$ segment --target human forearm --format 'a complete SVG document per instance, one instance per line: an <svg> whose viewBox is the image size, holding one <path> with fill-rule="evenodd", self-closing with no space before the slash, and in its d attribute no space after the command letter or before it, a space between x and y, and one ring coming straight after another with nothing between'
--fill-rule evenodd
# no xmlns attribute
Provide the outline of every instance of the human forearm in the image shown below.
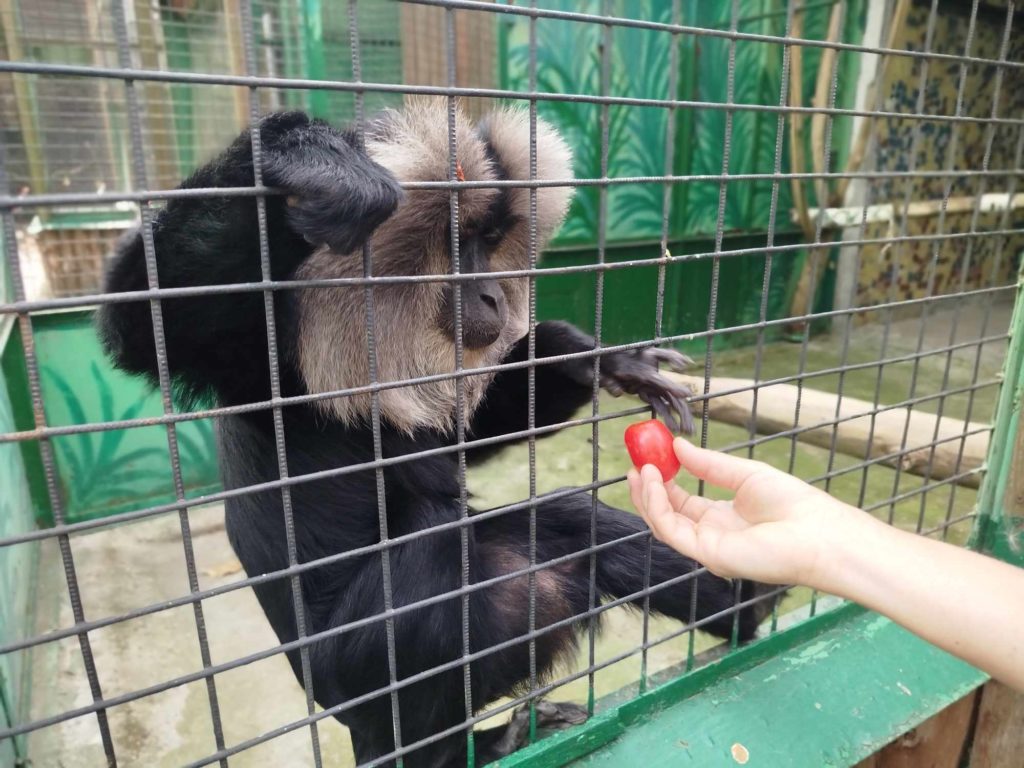
<svg viewBox="0 0 1024 768"><path fill-rule="evenodd" d="M1024 570L982 555L889 527L852 508L834 534L811 586L851 599L883 614L932 643L964 659L1011 686L1024 690Z"/></svg>

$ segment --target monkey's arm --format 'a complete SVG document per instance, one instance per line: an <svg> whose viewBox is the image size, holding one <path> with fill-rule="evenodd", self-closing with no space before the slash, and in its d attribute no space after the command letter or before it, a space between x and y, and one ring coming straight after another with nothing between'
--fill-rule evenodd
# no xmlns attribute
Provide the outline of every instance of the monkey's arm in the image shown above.
<svg viewBox="0 0 1024 768"><path fill-rule="evenodd" d="M545 321L536 325L535 344L535 427L557 424L570 419L592 397L594 357L589 355L561 360L543 360L596 349L595 340L571 324L560 321ZM611 352L601 356L599 384L616 396L626 393L636 395L653 406L659 416L675 430L679 425L686 432L692 431L692 418L685 399L691 394L687 388L658 374L657 364L662 361L678 371L691 361L674 350L646 349ZM498 372L471 422L471 437L477 439L528 430L529 369L523 367ZM528 337L523 337L502 362L506 363L521 362L528 360ZM472 460L481 460L502 449L502 443L470 451L466 457Z"/></svg>
<svg viewBox="0 0 1024 768"><path fill-rule="evenodd" d="M401 195L393 177L367 157L352 137L299 113L282 113L266 117L260 124L263 185L283 189L286 194L266 197L267 231L273 280L286 279L318 244L325 243L340 254L355 250L394 209ZM235 402L262 397L268 387L267 343L262 292L248 291L163 299L161 305L169 368L179 388L194 396L216 392L222 401ZM255 197L175 198L155 218L152 229L159 287L166 288L254 283L262 279L257 205ZM104 304L97 319L103 343L120 368L157 379L157 363L149 301ZM252 144L247 130L218 157L181 184L181 188L252 187L254 183ZM107 292L142 291L149 287L142 233L137 230L119 245L105 280ZM279 306L287 297L275 295Z"/></svg>

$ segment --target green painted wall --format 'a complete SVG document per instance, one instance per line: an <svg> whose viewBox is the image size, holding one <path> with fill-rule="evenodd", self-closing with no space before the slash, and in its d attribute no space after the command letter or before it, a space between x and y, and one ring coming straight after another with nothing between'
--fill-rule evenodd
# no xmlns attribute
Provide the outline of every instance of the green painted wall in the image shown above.
<svg viewBox="0 0 1024 768"><path fill-rule="evenodd" d="M38 547L33 543L0 548L0 645L28 636L31 632L34 589ZM18 444L0 444L0 539L28 531L35 527L34 510L22 455ZM25 719L28 705L28 652L16 652L0 655L0 722L7 724ZM0 376L0 433L15 431L14 409L4 378ZM8 739L0 742L0 765L14 765L16 757L24 756L23 740L12 741ZM0 322L0 351L4 348L14 322L12 318L2 318Z"/></svg>
<svg viewBox="0 0 1024 768"><path fill-rule="evenodd" d="M677 35L679 68L675 94L669 93L671 35L661 31L613 27L608 95L627 98L684 100L722 104L728 101L729 39ZM544 18L538 25L537 84L541 92L600 94L603 26ZM664 176L669 109L613 105L609 106L608 177ZM662 183L609 186L607 207L608 261L657 257L662 227ZM605 284L603 340L612 344L650 338L654 328L657 270L653 267L608 273ZM676 109L672 174L717 176L723 173L727 112L721 109ZM717 180L674 185L668 225L671 254L713 253L721 185ZM769 180L729 182L723 214L724 250L765 247L773 183ZM665 334L705 330L713 275L710 258L668 269L665 308ZM537 112L561 130L574 150L576 178L601 178L601 104L540 101ZM721 260L716 324L718 328L757 321L761 302L764 255ZM782 53L780 46L740 40L736 42L733 103L777 106L781 87ZM742 110L733 112L728 173L767 174L775 172L777 114ZM599 188L578 188L567 220L541 266L595 263L599 216ZM592 327L596 278L590 274L540 279L556 285L552 295L539 295L540 316L556 316L568 307L575 322ZM501 17L499 63L501 87L529 91L528 20L522 16ZM547 6L557 10L603 13L664 23L672 22L671 3L660 0L561 0ZM792 292L805 260L804 251L792 250L774 256L767 318L788 317ZM787 5L780 0L740 0L740 30L747 33L783 35ZM728 30L731 4L683 0L681 24ZM802 237L788 219L793 192L786 182L779 185L775 245L797 244ZM836 105L852 107L857 76L857 55L839 54ZM804 12L804 38L824 39L832 4L815 3ZM820 63L820 49L806 48L803 55L803 104L810 104ZM843 168L849 139L849 118L834 119L832 171ZM860 41L865 3L853 0L848 5L843 39ZM814 305L817 311L831 308L835 259L830 259ZM752 342L753 336L732 334L716 339L716 347ZM789 131L783 141L781 173L791 172Z"/></svg>
<svg viewBox="0 0 1024 768"><path fill-rule="evenodd" d="M38 545L33 543L0 548L0 645L28 636L33 625L35 574L38 561ZM0 444L0 540L35 528L35 509L21 446L17 444ZM25 719L29 705L29 665L27 651L0 655L0 724L7 725ZM0 433L10 432L20 428L15 419L15 403L6 382L9 340L17 335L16 322L12 316L0 316L0 404ZM25 756L25 738L0 741L0 766L14 765L16 760ZM9 300L12 296L9 267L3 256L3 226L0 222L0 299Z"/></svg>
<svg viewBox="0 0 1024 768"><path fill-rule="evenodd" d="M58 436L52 440L65 517L69 523L175 500L165 426L156 426ZM34 318L35 339L47 424L54 427L158 416L163 412L159 395L143 382L113 369L103 353L93 328L91 312L70 312L39 315ZM193 421L179 425L178 435L184 484L190 497L219 488L212 427L210 421Z"/></svg>

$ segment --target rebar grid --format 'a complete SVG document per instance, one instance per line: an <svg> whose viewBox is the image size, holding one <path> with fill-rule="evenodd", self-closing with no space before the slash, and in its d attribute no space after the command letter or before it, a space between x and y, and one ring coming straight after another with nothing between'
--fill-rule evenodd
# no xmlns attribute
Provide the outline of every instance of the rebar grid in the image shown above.
<svg viewBox="0 0 1024 768"><path fill-rule="evenodd" d="M817 8L837 11L841 29L856 3L847 0L785 5L785 11L746 14L735 0L723 28L685 24L682 0L673 0L670 23L618 17L610 0L595 14L466 0L406 0L444 12L444 85L362 81L358 3L348 0L347 12L352 79L262 76L253 0L240 0L238 26L244 57L243 74L174 71L135 65L123 4L118 6L102 48L118 60L90 66L48 61L0 61L0 77L25 78L59 77L124 84L132 157L129 190L109 192L19 193L9 189L0 153L0 207L14 295L0 295L0 323L17 318L27 364L35 426L0 434L0 443L38 444L55 521L53 527L0 537L0 550L52 538L59 544L74 624L0 643L0 656L78 637L92 702L0 728L0 740L28 734L84 716L96 716L106 762L116 765L118 752L107 719L108 710L203 680L216 749L189 765L228 764L228 758L301 728L309 727L314 765L322 765L318 723L386 695L389 699L394 749L366 764L396 761L456 733L466 733L468 766L476 760L474 725L518 706L530 707L529 741L537 738L537 701L560 686L585 678L587 711L598 710L597 673L637 656L640 692L649 685L649 649L686 637L685 668L696 666L696 629L731 616L735 648L741 611L761 600L771 605L770 633L776 631L776 591L744 601L738 581L731 608L697 620L697 584L708 572L700 567L652 586L652 537L645 531L598 543L599 493L624 482L623 475L601 478L601 424L651 413L650 407L632 404L611 411L600 402L602 358L667 345L703 348L703 388L690 402L701 409L699 443L754 457L762 446L788 444L788 470L796 472L799 445L809 433L831 431L825 470L804 479L832 491L836 480L859 474L858 505L869 511L886 510L891 524L898 504L919 499L914 531L943 536L978 513L957 514L956 489L975 483L985 466L963 466L967 441L992 429L971 421L978 394L999 386L999 379L982 375L982 353L1008 339L1004 329L990 329L994 304L1019 289L1007 275L1011 244L1024 234L1014 203L1024 155L1024 116L999 111L1006 78L1024 67L1009 57L1016 4L1008 3L995 59L972 52L982 2L973 0L962 55L934 50L940 1L932 0L923 51L793 36L794 18ZM362 277L274 280L266 211L267 199L283 192L262 183L259 120L271 93L351 93L360 131L366 94L444 96L448 105L447 177L436 181L404 182L403 189L448 191L451 270L450 274L376 275L369 244L362 249ZM150 303L158 365L162 415L59 426L48 425L32 328L35 314L132 301ZM162 302L170 298L261 293L270 365L270 400L176 412L163 337ZM138 204L148 278L147 290L54 297L25 297L15 232L24 214L112 202ZM145 151L155 145L138 91L151 84L245 88L255 174L253 187L149 190ZM156 426L165 428L175 500L83 522L67 522L51 440L60 437ZM72 555L71 534L111 533L115 525L178 513L189 592L98 619L86 619ZM254 197L258 214L261 278L258 282L182 288L160 288L152 227L157 203L176 199ZM274 309L278 292L328 288L363 288L369 384L298 395L282 394L280 347ZM189 508L270 491L281 494L288 567L204 589L199 584L189 521ZM378 380L375 288L429 283L452 285L455 338L453 371L393 381ZM193 609L202 669L116 695L102 693L89 633L188 604ZM190 497L184 485L176 431L181 423L271 411L279 479ZM374 471L379 542L305 560L297 549L291 495L298 484ZM298 652L306 713L232 745L224 737L215 677L276 655ZM282 409L360 395L370 395L373 459L312 473L290 473ZM457 161L456 100L475 98L525 102L529 111L529 175L523 180L464 181ZM856 249L855 274L872 246L894 254L886 300L817 310L824 261L809 257L810 295L777 318L769 310L769 291L780 264L835 245ZM282 579L290 584L298 637L252 653L214 662L207 642L204 600ZM528 189L528 268L484 273L465 272L460 259L459 192L478 189ZM462 336L463 289L475 280L527 278L529 324L527 360L465 369ZM309 659L317 643L381 623L386 628L388 685L317 711ZM459 490L457 519L412 533L390 534L384 470L420 459L454 454ZM459 86L456 14L525 20L527 89ZM380 395L393 389L447 381L455 384L455 438L441 446L402 456L384 456ZM332 564L367 556L380 557L384 610L316 632L307 629L301 577ZM593 178L537 180L538 108L558 103L593 105L599 117L599 173ZM538 191L552 187L597 188L597 229L592 263L539 268ZM594 350L537 358L536 342L539 278L594 275ZM553 22L600 26L599 83L595 93L555 93L538 90L538 28ZM396 606L392 590L392 554L405 543L458 531L461 566L458 588ZM455 599L461 604L461 649L453 660L411 675L399 675L395 619ZM494 437L473 438L465 420L466 377L520 370L527 372L528 428ZM820 201L808 242L778 244L781 186L862 179L867 187L856 226L831 225L826 210L846 203ZM839 106L840 56L906 58L918 68L919 88L912 112L886 108L881 86L870 106ZM477 512L469 509L467 451L526 441L529 487L527 498ZM615 95L611 55L617 30L641 30L670 38L668 92L660 98ZM658 257L621 259L611 256L609 194L618 187L661 184L659 237L631 244L658 247ZM442 673L462 670L464 721L415 741L404 738L399 693ZM612 109L665 111L663 174L629 175L612 172ZM872 132L865 167L834 170L834 124L851 118L912 124L908 170L877 168L878 133ZM655 266L656 290L633 301L655 305L652 338L607 344L605 336L606 277ZM468 566L475 525L500 516L529 514L528 566L475 582ZM472 648L470 596L525 576L529 585L526 634L483 648ZM586 362L593 371L589 414L537 427L536 369L540 363ZM590 482L572 489L539 492L537 439L566 428L586 429L592 441ZM538 505L577 494L590 496L590 538L577 552L538 562ZM687 110L724 113L721 174L677 173L674 153L678 114ZM699 253L671 254L674 192L699 183L718 185L713 247ZM679 45L687 40L722 40L729 46L725 101L680 98ZM473 663L524 644L530 650L526 692L496 707L473 699ZM587 564L588 607L584 612L538 627L538 575L575 561ZM709 306L700 331L679 332L664 318L670 269L708 264ZM736 103L737 46L756 43L780 50L779 103ZM726 214L731 193L744 184L770 183L765 246L728 248ZM720 325L722 267L746 257L764 260L756 320ZM776 118L771 173L733 172L733 119L745 111ZM633 540L644 545L642 590L604 601L597 588L598 558ZM832 52L826 105L788 104L793 48ZM824 171L784 172L787 119L824 117ZM586 627L586 662L580 670L547 679L538 667L537 642L572 627ZM640 644L599 662L597 626L605 612L628 604L642 607ZM755 338L751 384L712 392L718 347L745 335ZM650 638L651 596L678 584L691 585L690 620L660 637ZM716 398L748 393L753 397L746 438L718 445L711 407ZM795 385L796 405L791 424L760 435L756 422L766 387ZM957 94L952 115L925 112L932 65L957 67ZM920 296L899 296L900 250L925 244L930 252ZM935 231L911 234L910 207L927 179L942 183ZM795 373L764 375L770 340L785 328L799 328ZM868 237L869 213L885 181L904 184L886 237ZM833 416L804 425L800 415L805 389L836 375ZM996 70L990 108L984 117L964 111L968 72L983 66ZM934 126L948 126L951 138L945 168L917 170L918 150ZM828 321L841 329L837 364L810 365L813 326ZM882 318L881 347L870 361L851 361L851 341L863 317ZM837 462L840 428L860 418L871 423L864 455ZM873 400L857 413L842 413L851 373L875 371ZM899 445L880 453L873 444L878 416L901 411L907 416ZM950 293L938 293L939 253L961 243L966 248ZM984 129L981 167L958 167L961 130ZM919 314L915 347L891 351L893 323L908 310ZM968 228L959 232L948 208L955 186L973 182ZM885 373L900 364L911 367L905 396L885 403ZM952 398L967 399L963 429L940 437L940 421ZM948 308L953 316L946 344L926 344L928 324L938 310ZM997 132L1016 135L1012 167L992 168ZM936 417L930 441L911 436L909 415L923 406ZM883 499L869 499L869 471L892 467L892 486ZM982 200L989 191L1007 194L996 224L982 226ZM981 329L966 335L957 330L965 305L983 302ZM949 490L943 521L926 527L928 494ZM935 478L936 451L959 441L953 473ZM977 248L988 245L996 252L987 275L971 288ZM924 450L928 457L922 476L909 483L905 461ZM957 355L974 360L968 384L952 380ZM740 26L774 19L782 34L741 31ZM933 357L940 365L939 382L928 382L922 366Z"/></svg>

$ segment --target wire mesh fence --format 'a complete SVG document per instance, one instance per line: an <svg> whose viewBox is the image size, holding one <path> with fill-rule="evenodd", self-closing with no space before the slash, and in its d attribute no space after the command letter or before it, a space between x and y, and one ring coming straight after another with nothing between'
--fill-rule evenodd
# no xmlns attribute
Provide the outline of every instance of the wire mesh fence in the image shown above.
<svg viewBox="0 0 1024 768"><path fill-rule="evenodd" d="M901 527L965 544L980 511L975 508L1023 246L1024 41L1015 4L888 1L673 3L497 3L460 0L334 3L244 0L0 2L0 87L4 353L0 443L12 468L0 566L13 599L0 617L0 737L13 759L82 764L474 765L496 759L597 711L836 602L805 590L725 581L655 542L628 507L621 428L650 415L695 422L694 441L774 463ZM41 606L31 616L28 581L37 579ZM152 384L145 391L106 360Z"/></svg>

